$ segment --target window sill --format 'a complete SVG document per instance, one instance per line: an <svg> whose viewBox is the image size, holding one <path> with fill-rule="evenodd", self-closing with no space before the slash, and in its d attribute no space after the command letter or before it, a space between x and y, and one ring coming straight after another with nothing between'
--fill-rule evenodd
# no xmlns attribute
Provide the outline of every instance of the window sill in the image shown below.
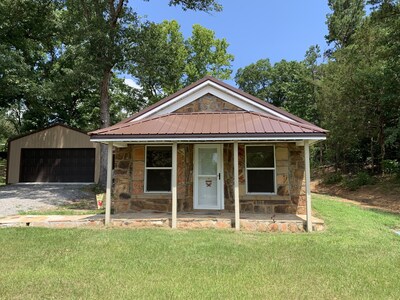
<svg viewBox="0 0 400 300"><path fill-rule="evenodd" d="M277 193L251 193L247 192L246 195L253 196L258 196L256 195L265 196L277 196Z"/></svg>
<svg viewBox="0 0 400 300"><path fill-rule="evenodd" d="M144 194L152 194L152 195L156 194L165 195L169 195L173 193L171 191L167 192L159 191L144 191Z"/></svg>
<svg viewBox="0 0 400 300"><path fill-rule="evenodd" d="M133 200L137 199L142 200L171 200L171 194L167 194L149 193L142 193L140 194L132 195L131 198Z"/></svg>

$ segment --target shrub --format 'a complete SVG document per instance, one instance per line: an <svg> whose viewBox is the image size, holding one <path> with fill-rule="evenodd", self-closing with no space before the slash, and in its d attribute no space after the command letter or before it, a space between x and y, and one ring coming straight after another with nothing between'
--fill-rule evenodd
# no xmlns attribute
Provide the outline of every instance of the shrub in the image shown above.
<svg viewBox="0 0 400 300"><path fill-rule="evenodd" d="M339 173L330 173L326 175L325 175L322 181L325 184L330 185L340 183L342 180L342 175Z"/></svg>
<svg viewBox="0 0 400 300"><path fill-rule="evenodd" d="M382 166L384 173L389 174L395 174L400 175L400 163L396 160L384 160L382 164Z"/></svg>
<svg viewBox="0 0 400 300"><path fill-rule="evenodd" d="M349 177L345 178L343 183L344 187L352 191L356 190L360 187L366 185L374 184L374 178L367 173L365 172L359 172L353 177Z"/></svg>
<svg viewBox="0 0 400 300"><path fill-rule="evenodd" d="M351 191L355 191L356 190L360 187L355 179L353 178L346 177L343 181L343 186L347 189Z"/></svg>

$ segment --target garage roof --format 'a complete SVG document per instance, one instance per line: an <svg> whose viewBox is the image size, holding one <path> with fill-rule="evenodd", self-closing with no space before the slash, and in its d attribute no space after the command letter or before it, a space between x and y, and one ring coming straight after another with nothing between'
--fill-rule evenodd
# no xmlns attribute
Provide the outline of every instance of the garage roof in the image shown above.
<svg viewBox="0 0 400 300"><path fill-rule="evenodd" d="M60 123L56 123L47 127L32 131L25 133L22 134L9 139L8 142L13 142L11 141L17 140L24 137L47 130L54 127L60 126L68 129L73 130L80 133L87 135L87 132L82 131L76 128L71 127L67 125Z"/></svg>

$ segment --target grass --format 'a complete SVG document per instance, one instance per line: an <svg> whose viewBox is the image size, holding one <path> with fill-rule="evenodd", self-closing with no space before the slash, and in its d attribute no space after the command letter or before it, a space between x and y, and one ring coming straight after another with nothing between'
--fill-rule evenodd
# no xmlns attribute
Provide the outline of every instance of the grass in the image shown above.
<svg viewBox="0 0 400 300"><path fill-rule="evenodd" d="M173 230L81 229L10 228L0 230L1 257L0 262L0 299L149 299L167 298L188 299L295 299L400 299L400 238L390 230L400 226L400 216L374 211L365 210L350 204L334 201L329 197L314 195L313 200L314 208L326 222L328 229L323 233L294 234L237 233L223 230Z"/></svg>
<svg viewBox="0 0 400 300"><path fill-rule="evenodd" d="M30 210L26 211L22 211L22 210L17 213L20 215L81 215L100 214L104 214L106 209L93 209L95 206L95 200L91 199L82 199L77 202L64 204L54 209Z"/></svg>
<svg viewBox="0 0 400 300"><path fill-rule="evenodd" d="M3 159L0 158L0 186L5 185L6 183L6 165L7 161Z"/></svg>

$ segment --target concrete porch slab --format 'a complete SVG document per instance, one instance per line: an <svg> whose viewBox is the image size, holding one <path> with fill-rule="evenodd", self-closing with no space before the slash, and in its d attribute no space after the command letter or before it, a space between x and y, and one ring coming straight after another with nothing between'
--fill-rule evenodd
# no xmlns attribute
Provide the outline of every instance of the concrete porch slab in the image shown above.
<svg viewBox="0 0 400 300"><path fill-rule="evenodd" d="M306 215L282 214L260 214L242 213L240 216L241 230L248 231L277 232L305 232L306 219ZM196 211L192 212L178 212L177 219L177 227L183 229L208 228L226 228L224 229L234 228L234 213L218 211L207 212ZM160 227L169 228L171 225L171 213L148 211L143 210L139 212L118 214L112 215L111 222L113 226L134 228L149 227ZM313 231L322 231L325 227L324 221L316 217L312 217Z"/></svg>
<svg viewBox="0 0 400 300"><path fill-rule="evenodd" d="M10 216L0 219L0 227L46 227L69 228L78 227L93 226L97 226L104 225L104 215L13 215L15 216Z"/></svg>
<svg viewBox="0 0 400 300"><path fill-rule="evenodd" d="M104 226L104 215L16 215L0 219L0 227L39 227L62 228L85 227L93 227ZM248 231L275 232L301 232L305 231L306 215L279 214L241 214L240 224L241 230ZM199 212L179 212L177 220L177 227L183 229L207 228L226 229L234 228L234 214L225 212L215 213L210 214L206 212L202 214ZM113 214L111 220L111 226L133 228L147 228L152 227L167 228L171 227L171 213L160 213L152 211L141 211L143 212L120 214ZM325 228L323 219L312 217L313 231L320 231Z"/></svg>

